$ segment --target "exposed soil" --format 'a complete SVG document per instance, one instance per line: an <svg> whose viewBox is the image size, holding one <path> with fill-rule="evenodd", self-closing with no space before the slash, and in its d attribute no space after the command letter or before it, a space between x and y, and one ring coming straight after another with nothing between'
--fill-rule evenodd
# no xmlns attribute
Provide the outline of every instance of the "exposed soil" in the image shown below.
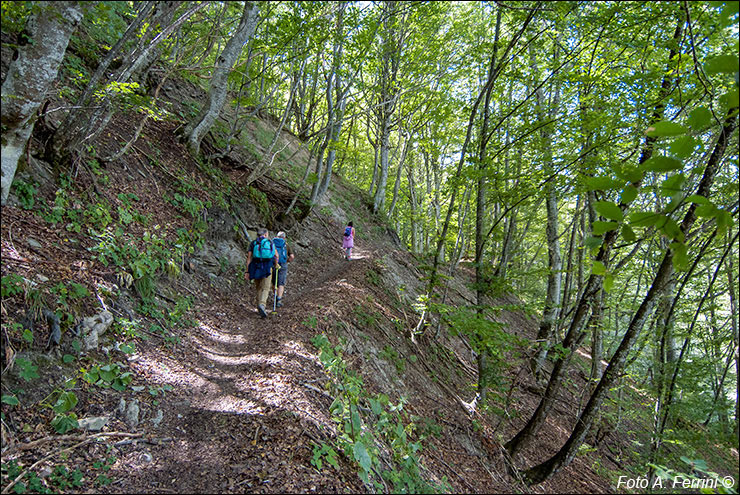
<svg viewBox="0 0 740 495"><path fill-rule="evenodd" d="M620 469L619 454L628 442L614 433L605 433L597 451L586 452L551 480L528 488L511 475L501 445L518 430L540 401L519 349L507 350L508 365L502 368L505 410L483 416L466 408L475 395L476 367L465 340L431 330L410 339L419 317L401 291L415 292L421 284L417 260L396 248L382 226L373 226L373 232L358 230L354 260L345 262L340 245L342 215L326 216L317 209L300 224L288 220L272 225L285 229L298 257L290 266L284 306L264 320L255 312L254 289L232 270L215 278L188 266L179 279L161 279L161 293L192 297L191 325L177 329L178 343L169 343L160 335L145 331L131 356L111 349L89 354L89 359L63 366L59 360L65 348L49 350L52 364L40 370L43 376L30 386L3 373L3 392L26 388L21 407L3 406L3 462L13 459L39 473L62 464L85 474L80 487L65 487L68 493L367 492L354 465L341 455L338 468L312 466L314 446L331 442L336 432L329 410L333 399L324 387L329 378L310 339L323 331L335 345L343 341L347 363L361 375L368 391L387 394L395 404L404 396L406 420L414 419L417 429L409 434L415 441L424 423L438 430L425 439L420 457L425 478L453 492L468 493L609 493L615 488L597 469ZM149 123L141 140L121 162L105 165L106 185L84 164L73 169L76 190L82 197L94 190L115 205L119 194L135 192L139 208L151 215L149 227L130 225L138 235L158 224L162 235L171 235L191 222L162 196L173 193L182 175L199 181L202 173L174 138L173 124ZM45 288L73 280L91 289L120 283L115 271L94 258L92 237L49 223L16 205L2 208L2 274L17 273ZM125 363L136 378L123 393L77 381L77 416L111 415L103 437L85 434L55 435L50 425L52 409L38 406L57 386L97 359ZM577 366L570 372L570 382L534 446L524 450L516 465L531 466L557 451L571 430L587 378ZM518 310L504 310L498 318L512 334L533 340L537 324ZM39 325L32 347L8 336L4 367L12 363L14 351L43 351L49 330ZM255 185L283 209L294 192L285 184L265 177ZM457 304L474 299L466 284L472 280L471 268L462 265L450 289L450 301ZM131 128L118 119L101 145L100 154L118 149ZM2 302L3 320L20 321L28 306L19 295ZM141 422L132 427L116 411L121 400L139 400ZM101 309L94 297L68 309L79 316L90 316ZM53 204L56 185L45 183L36 200ZM230 162L225 172L236 182L247 171ZM117 318L126 317L126 309L108 299L107 304ZM361 312L372 313L377 321L363 324ZM381 355L386 348L398 355L396 363ZM343 194L348 194L338 177L335 184ZM162 423L151 422L161 409ZM157 141L156 150L147 146L148 139ZM499 303L517 304L512 296Z"/></svg>

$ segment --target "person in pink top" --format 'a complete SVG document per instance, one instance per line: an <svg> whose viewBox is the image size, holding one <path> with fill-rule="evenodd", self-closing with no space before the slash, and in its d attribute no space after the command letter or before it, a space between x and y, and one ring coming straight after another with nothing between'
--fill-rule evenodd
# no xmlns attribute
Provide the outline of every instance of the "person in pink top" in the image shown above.
<svg viewBox="0 0 740 495"><path fill-rule="evenodd" d="M355 231L353 226L353 222L350 221L345 229L343 239L343 248L346 252L345 257L346 261L351 259L351 251L354 246L354 239Z"/></svg>

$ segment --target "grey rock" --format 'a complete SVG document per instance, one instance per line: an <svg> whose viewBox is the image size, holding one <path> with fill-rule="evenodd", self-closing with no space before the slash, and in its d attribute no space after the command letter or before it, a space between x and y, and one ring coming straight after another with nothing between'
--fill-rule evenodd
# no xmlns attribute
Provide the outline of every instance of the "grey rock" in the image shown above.
<svg viewBox="0 0 740 495"><path fill-rule="evenodd" d="M161 423L163 419L163 411L159 408L156 413L154 418L151 419L151 421L154 426L154 427L158 427Z"/></svg>
<svg viewBox="0 0 740 495"><path fill-rule="evenodd" d="M36 240L30 237L27 240L28 245L33 249L41 249L43 248L41 244Z"/></svg>
<svg viewBox="0 0 740 495"><path fill-rule="evenodd" d="M121 398L119 402L119 404L116 411L119 416L123 416L125 414L127 401L123 398Z"/></svg>
<svg viewBox="0 0 740 495"><path fill-rule="evenodd" d="M84 318L80 325L80 330L84 345L84 350L92 350L97 349L100 336L104 334L111 325L113 321L113 315L109 311L105 310L100 313L92 317L88 317Z"/></svg>
<svg viewBox="0 0 740 495"><path fill-rule="evenodd" d="M129 427L134 428L138 426L139 422L139 417L140 409L138 404L138 400L134 399L128 405L125 415L125 420Z"/></svg>
<svg viewBox="0 0 740 495"><path fill-rule="evenodd" d="M83 418L78 421L79 427L84 430L95 431L101 431L104 426L106 425L110 418L106 416L101 416L97 417L93 417Z"/></svg>

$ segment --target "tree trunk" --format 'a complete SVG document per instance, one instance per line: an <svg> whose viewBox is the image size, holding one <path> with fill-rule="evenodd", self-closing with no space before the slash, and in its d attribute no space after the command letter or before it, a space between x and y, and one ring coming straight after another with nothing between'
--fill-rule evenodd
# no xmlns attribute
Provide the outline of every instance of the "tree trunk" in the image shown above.
<svg viewBox="0 0 740 495"><path fill-rule="evenodd" d="M5 205L20 159L27 145L35 123L34 115L46 96L47 92L56 78L70 38L83 16L82 8L78 2L63 1L40 4L40 10L28 20L27 29L31 37L31 42L18 48L18 57L10 63L6 78L2 85L2 100L1 113L2 117L1 188L2 205Z"/></svg>
<svg viewBox="0 0 740 495"><path fill-rule="evenodd" d="M383 3L384 28L383 33L383 48L381 74L381 86L379 108L380 120L379 124L380 136L380 166L378 182L374 197L373 213L377 213L383 208L385 201L389 162L390 137L392 130L392 120L395 112L399 91L396 83L399 69L402 49L401 42L402 35L396 25L397 21L396 4L395 0L388 0Z"/></svg>
<svg viewBox="0 0 740 495"><path fill-rule="evenodd" d="M654 306L660 298L664 296L673 275L673 249L669 247L655 276L652 285L632 319L618 348L612 357L606 370L580 416L571 435L559 452L544 462L524 472L524 476L528 483L533 484L539 483L549 478L571 462L577 453L597 414L602 401L615 381L620 376L627 358ZM737 107L730 109L729 116L724 123L718 140L708 161L696 194L705 197L710 197L712 184L731 135L737 124ZM693 202L689 207L680 226L680 230L684 235L688 234L697 217L696 212L697 205Z"/></svg>
<svg viewBox="0 0 740 495"><path fill-rule="evenodd" d="M551 179L546 182L546 203L547 221L546 232L548 251L548 283L542 319L538 331L537 340L540 347L532 366L534 378L539 382L543 379L542 372L550 345L554 339L561 307L562 264L558 228L558 208L556 186L555 182L557 175L553 172L552 137L552 127L548 126L541 129L545 174ZM539 121L553 120L560 100L560 84L558 83L550 95L551 105L546 111L544 97L541 86L535 91ZM530 45L531 63L532 70L536 78L537 70L536 52L534 45ZM554 66L558 67L559 51L556 45L554 57Z"/></svg>
<svg viewBox="0 0 740 495"><path fill-rule="evenodd" d="M576 307L565 337L562 343L565 353L556 359L545 393L531 418L521 430L504 446L512 457L516 455L523 446L534 438L543 424L553 405L563 379L562 375L566 369L575 348L584 336L581 332L603 284L603 276L591 273ZM668 94L672 79L671 72L677 52L679 42L682 37L685 19L682 15L678 20L674 36L675 45L670 50L668 61L668 69L662 83L659 93L659 97L650 120L651 124L657 122L662 119L665 104L664 100ZM595 260L608 267L611 248L617 239L618 233L615 229L605 234ZM642 164L652 156L656 139L647 136L638 163ZM628 204L621 203L620 208L624 214L629 208ZM638 188L641 184L641 178L632 186Z"/></svg>
<svg viewBox="0 0 740 495"><path fill-rule="evenodd" d="M389 218L393 218L393 216L397 202L403 170L405 165L406 158L408 150L411 140L411 135L407 134L399 162L395 181L394 185L393 198L391 204L389 208L388 213Z"/></svg>
<svg viewBox="0 0 740 495"><path fill-rule="evenodd" d="M210 129L218 116L225 102L228 88L228 76L233 66L241 53L243 47L253 35L257 25L259 9L257 3L248 1L245 4L243 13L239 24L234 34L229 40L216 62L211 80L210 89L207 99L198 116L187 125L183 133L189 151L194 155L199 155L201 140Z"/></svg>

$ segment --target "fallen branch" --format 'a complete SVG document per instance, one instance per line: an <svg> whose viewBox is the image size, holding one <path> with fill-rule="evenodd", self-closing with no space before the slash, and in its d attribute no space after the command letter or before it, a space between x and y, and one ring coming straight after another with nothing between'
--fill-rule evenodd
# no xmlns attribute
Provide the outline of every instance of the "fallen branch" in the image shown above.
<svg viewBox="0 0 740 495"><path fill-rule="evenodd" d="M98 438L109 436L120 437L142 437L143 433L136 434L121 432L105 432L89 436L82 441L70 447L56 451L50 454L36 462L22 472L9 484L0 492L3 494L9 493L12 488L30 471L42 463L55 456L65 452L70 451L92 442ZM46 437L31 443L36 445L50 441L52 441L56 438L63 439L84 438L84 436L67 436L58 437Z"/></svg>

